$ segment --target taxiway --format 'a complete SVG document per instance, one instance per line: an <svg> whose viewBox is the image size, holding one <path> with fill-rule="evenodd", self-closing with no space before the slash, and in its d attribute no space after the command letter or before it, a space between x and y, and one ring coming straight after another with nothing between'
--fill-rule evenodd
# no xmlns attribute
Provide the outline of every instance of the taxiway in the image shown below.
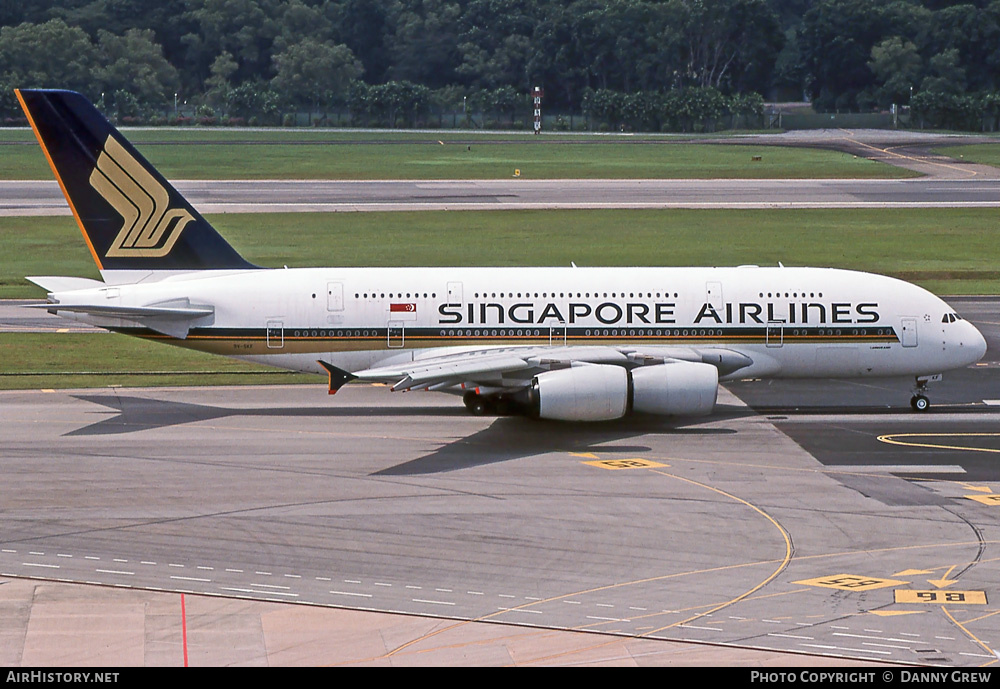
<svg viewBox="0 0 1000 689"><path fill-rule="evenodd" d="M380 386L352 386L330 401L321 386L0 392L5 419L0 434L5 521L0 549L0 577L190 596L419 616L457 623L492 623L630 639L694 642L741 654L750 650L868 661L974 666L994 662L1000 631L995 605L1000 579L994 566L1000 542L1000 475L979 457L1000 450L995 430L1000 409L984 404L926 414L861 407L822 415L761 415L727 392L716 415L693 422L635 419L586 426L468 416L458 402L430 394L392 394ZM4 625L0 656L19 665L37 642L28 613ZM941 449L879 442L880 435L933 432L936 424L963 432ZM324 663L387 662L398 648L425 638L413 631L376 654L323 655ZM503 662L560 662L560 654L510 657ZM165 657L151 651L132 656L139 663L160 664ZM808 426L837 429L835 439ZM827 456L831 441L842 455Z"/></svg>

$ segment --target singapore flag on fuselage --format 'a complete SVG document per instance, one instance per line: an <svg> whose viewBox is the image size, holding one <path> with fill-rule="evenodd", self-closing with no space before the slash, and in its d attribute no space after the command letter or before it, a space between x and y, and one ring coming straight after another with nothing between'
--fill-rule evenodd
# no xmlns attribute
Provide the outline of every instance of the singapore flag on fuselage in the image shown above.
<svg viewBox="0 0 1000 689"><path fill-rule="evenodd" d="M416 320L417 316L416 303L391 303L389 306L390 317L394 320Z"/></svg>

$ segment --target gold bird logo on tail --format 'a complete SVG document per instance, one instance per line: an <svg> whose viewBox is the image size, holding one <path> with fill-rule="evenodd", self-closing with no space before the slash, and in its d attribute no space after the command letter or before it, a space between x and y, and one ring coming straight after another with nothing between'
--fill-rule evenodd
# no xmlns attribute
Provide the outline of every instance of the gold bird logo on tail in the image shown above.
<svg viewBox="0 0 1000 689"><path fill-rule="evenodd" d="M113 138L109 135L88 182L120 214L125 222L106 253L106 257L143 257L156 258L168 255L186 225L194 219L186 209L169 208L169 195L162 185L146 170Z"/></svg>

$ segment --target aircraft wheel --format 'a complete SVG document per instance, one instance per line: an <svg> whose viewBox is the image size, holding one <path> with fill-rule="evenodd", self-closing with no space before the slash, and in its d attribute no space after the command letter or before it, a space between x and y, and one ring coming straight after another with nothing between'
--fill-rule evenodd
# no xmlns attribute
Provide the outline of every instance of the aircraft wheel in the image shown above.
<svg viewBox="0 0 1000 689"><path fill-rule="evenodd" d="M463 401L468 410L475 416L484 416L492 411L492 404L486 399L480 395L475 393L468 393L464 396Z"/></svg>
<svg viewBox="0 0 1000 689"><path fill-rule="evenodd" d="M923 395L916 395L911 398L911 406L915 411L922 412L929 410L930 404L929 399Z"/></svg>

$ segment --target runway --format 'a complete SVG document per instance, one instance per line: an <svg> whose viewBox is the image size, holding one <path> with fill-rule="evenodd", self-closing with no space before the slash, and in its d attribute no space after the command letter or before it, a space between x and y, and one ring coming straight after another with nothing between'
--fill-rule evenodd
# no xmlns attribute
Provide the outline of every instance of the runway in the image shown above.
<svg viewBox="0 0 1000 689"><path fill-rule="evenodd" d="M859 180L543 180L333 181L329 180L175 181L175 186L202 213L220 213L457 210L586 209L617 208L652 209L690 208L695 209L819 208L908 208L1000 207L1000 179L971 178L965 179ZM69 215L69 209L56 183L47 181L0 181L0 215L17 216Z"/></svg>

